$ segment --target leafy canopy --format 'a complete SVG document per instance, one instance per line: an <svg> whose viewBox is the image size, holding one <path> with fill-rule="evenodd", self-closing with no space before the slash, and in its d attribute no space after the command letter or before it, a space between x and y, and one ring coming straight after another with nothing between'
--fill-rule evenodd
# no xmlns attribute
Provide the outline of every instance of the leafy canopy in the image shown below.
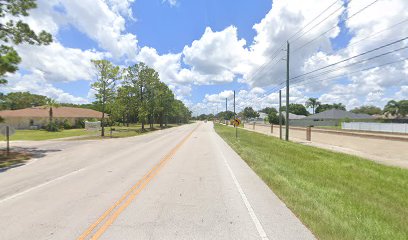
<svg viewBox="0 0 408 240"><path fill-rule="evenodd" d="M381 108L370 105L365 105L367 106L363 106L352 109L351 112L358 114L366 114L371 115L382 114L382 112Z"/></svg>
<svg viewBox="0 0 408 240"><path fill-rule="evenodd" d="M306 116L310 115L310 114L307 110L304 105L300 104L291 103L290 105L289 103L289 113ZM286 111L286 106L282 106L281 109L281 111Z"/></svg>
<svg viewBox="0 0 408 240"><path fill-rule="evenodd" d="M318 113L323 112L327 110L335 109L342 110L346 111L346 106L341 103L336 103L332 104L322 104L317 107L315 112Z"/></svg>
<svg viewBox="0 0 408 240"><path fill-rule="evenodd" d="M12 46L24 43L27 43L31 45L49 45L52 41L52 35L42 30L38 35L30 28L28 24L23 22L21 18L29 15L29 10L37 7L35 0L0 0L0 17L1 21L0 26L0 41L2 42L0 46L0 84L6 84L8 80L2 79L6 73L15 73L18 69L17 65L22 61L18 54Z"/></svg>

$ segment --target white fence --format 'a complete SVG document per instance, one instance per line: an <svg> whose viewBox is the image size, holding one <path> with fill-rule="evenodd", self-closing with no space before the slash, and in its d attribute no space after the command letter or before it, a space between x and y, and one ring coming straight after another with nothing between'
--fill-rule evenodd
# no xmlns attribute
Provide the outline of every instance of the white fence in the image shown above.
<svg viewBox="0 0 408 240"><path fill-rule="evenodd" d="M359 122L352 122L348 123L344 122L342 124L342 129L351 130L372 131L382 132L397 133L407 133L408 135L408 124L392 123L379 123Z"/></svg>

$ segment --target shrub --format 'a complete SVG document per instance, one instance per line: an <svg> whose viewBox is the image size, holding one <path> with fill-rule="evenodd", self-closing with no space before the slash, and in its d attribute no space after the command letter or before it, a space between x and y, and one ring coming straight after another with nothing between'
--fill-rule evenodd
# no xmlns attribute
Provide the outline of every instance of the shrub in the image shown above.
<svg viewBox="0 0 408 240"><path fill-rule="evenodd" d="M58 132L60 129L57 123L53 122L51 123L49 123L46 127L47 130L51 132Z"/></svg>
<svg viewBox="0 0 408 240"><path fill-rule="evenodd" d="M65 129L72 129L72 126L70 122L66 119L65 119L62 124L62 127Z"/></svg>

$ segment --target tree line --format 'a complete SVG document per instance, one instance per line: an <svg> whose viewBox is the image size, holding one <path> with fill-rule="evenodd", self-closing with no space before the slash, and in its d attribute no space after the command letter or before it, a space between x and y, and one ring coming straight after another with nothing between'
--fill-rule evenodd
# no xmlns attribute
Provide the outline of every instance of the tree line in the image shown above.
<svg viewBox="0 0 408 240"><path fill-rule="evenodd" d="M96 102L95 102L102 113L102 136L104 135L105 113L110 115L109 120L119 123L129 125L129 123L141 123L143 131L147 123L152 128L154 123L159 123L161 127L169 122L174 123L187 123L191 117L191 111L186 107L182 101L176 99L170 88L164 83L160 81L159 74L152 68L141 62L122 69L118 66L116 66L107 60L91 60L96 70L96 81L91 85L95 92Z"/></svg>
<svg viewBox="0 0 408 240"><path fill-rule="evenodd" d="M44 106L50 109L50 123L52 123L52 109L62 106L85 108L96 110L102 112L102 133L104 136L104 129L106 125L121 124L129 126L132 123L141 123L143 131L146 124L152 129L154 124L160 124L160 128L169 123L187 123L191 117L191 111L186 107L182 101L176 99L170 88L164 83L160 81L159 74L152 68L141 62L137 64L122 69L106 60L92 60L96 70L96 79L91 86L95 91L95 95L96 101L90 104L81 104L57 103L48 97L28 92L14 92L6 94L0 94L0 110L14 110L40 106Z"/></svg>
<svg viewBox="0 0 408 240"><path fill-rule="evenodd" d="M370 105L365 105L352 109L351 112L358 114L379 115L383 115L387 117L402 118L406 117L408 114L408 100L402 100L398 101L394 100L390 100L383 109ZM303 104L293 103L289 104L289 113L299 115L308 116L311 114L306 108L312 108L312 114L320 113L328 110L335 109L346 111L346 107L343 103L323 104L316 98L310 98ZM259 113L263 113L267 114L269 123L278 124L279 122L279 114L277 109L273 107L267 107L256 112L252 107L246 107L236 115L238 118L245 119L253 119L259 117ZM215 118L223 120L229 120L234 117L234 113L231 111L225 111L215 114L217 115L209 114L210 115L202 114L197 117L198 120L203 120L207 119L211 120ZM281 109L282 112L286 111L286 106L282 106ZM282 122L284 123L285 120L283 115Z"/></svg>

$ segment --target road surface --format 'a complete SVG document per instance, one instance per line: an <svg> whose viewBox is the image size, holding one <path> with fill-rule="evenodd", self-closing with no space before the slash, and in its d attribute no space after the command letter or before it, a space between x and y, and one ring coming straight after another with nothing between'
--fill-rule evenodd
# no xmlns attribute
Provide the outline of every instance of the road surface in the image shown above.
<svg viewBox="0 0 408 240"><path fill-rule="evenodd" d="M192 124L156 132L137 137L96 141L52 141L19 143L17 144L37 154L37 158L26 165L0 172L0 239L121 239L314 239L313 235L255 174L245 163L213 130L212 122Z"/></svg>

